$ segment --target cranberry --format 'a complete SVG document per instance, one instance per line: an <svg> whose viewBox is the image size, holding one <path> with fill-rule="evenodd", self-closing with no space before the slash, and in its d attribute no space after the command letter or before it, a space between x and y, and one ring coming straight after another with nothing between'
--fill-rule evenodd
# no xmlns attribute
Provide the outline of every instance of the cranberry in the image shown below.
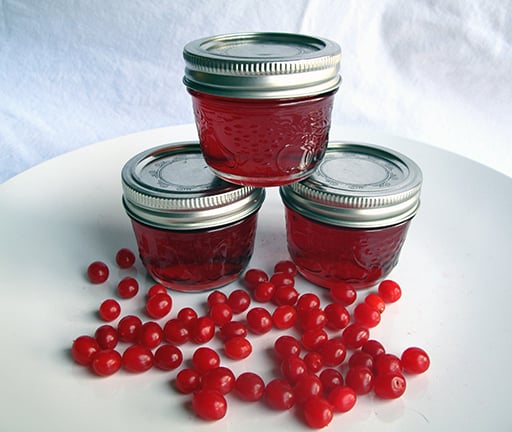
<svg viewBox="0 0 512 432"><path fill-rule="evenodd" d="M317 373L323 368L324 364L323 358L321 354L317 352L313 351L306 353L303 359L306 364L308 372L311 373Z"/></svg>
<svg viewBox="0 0 512 432"><path fill-rule="evenodd" d="M267 383L265 388L264 395L265 400L268 406L273 409L282 411L287 410L294 406L295 402L295 398L293 390L290 384L282 379L274 379Z"/></svg>
<svg viewBox="0 0 512 432"><path fill-rule="evenodd" d="M292 385L296 383L301 376L307 374L307 366L303 359L297 356L291 356L281 362L281 372L284 378Z"/></svg>
<svg viewBox="0 0 512 432"><path fill-rule="evenodd" d="M355 288L349 284L343 282L339 282L330 288L330 294L333 300L340 303L344 306L348 306L354 303L357 297L357 294Z"/></svg>
<svg viewBox="0 0 512 432"><path fill-rule="evenodd" d="M215 323L211 318L207 316L202 316L204 317L199 317L192 321L189 329L190 333L190 337L193 342L197 344L203 344L209 341L214 337L215 331Z"/></svg>
<svg viewBox="0 0 512 432"><path fill-rule="evenodd" d="M95 338L102 349L112 349L116 347L119 339L117 330L113 326L106 324L97 328L95 332Z"/></svg>
<svg viewBox="0 0 512 432"><path fill-rule="evenodd" d="M227 411L227 402L223 395L216 391L210 390L200 390L195 392L192 399L192 407L197 416L205 420L218 420L224 417Z"/></svg>
<svg viewBox="0 0 512 432"><path fill-rule="evenodd" d="M320 374L319 377L322 383L323 388L326 393L330 392L334 388L339 386L343 386L344 382L343 377L339 371L333 368L324 368Z"/></svg>
<svg viewBox="0 0 512 432"><path fill-rule="evenodd" d="M300 343L297 339L292 336L288 335L284 335L277 338L274 343L274 351L278 359L282 360L286 359L290 356L299 356L301 351L301 347Z"/></svg>
<svg viewBox="0 0 512 432"><path fill-rule="evenodd" d="M342 339L345 344L348 348L356 349L359 348L367 342L369 338L369 333L368 328L358 323L353 323L348 326L343 330L342 335Z"/></svg>
<svg viewBox="0 0 512 432"><path fill-rule="evenodd" d="M174 345L170 344L166 344L161 346L155 351L154 356L154 365L158 368L162 370L167 371L173 370L179 367L182 363L183 359L183 355L180 349Z"/></svg>
<svg viewBox="0 0 512 432"><path fill-rule="evenodd" d="M374 381L374 375L371 370L365 367L357 366L359 367L349 368L345 377L346 385L353 389L357 395L363 395L368 393L372 390Z"/></svg>
<svg viewBox="0 0 512 432"><path fill-rule="evenodd" d="M150 349L156 348L162 342L163 336L163 331L160 325L156 322L152 321L148 321L141 326L138 331L137 338L138 343Z"/></svg>
<svg viewBox="0 0 512 432"><path fill-rule="evenodd" d="M273 324L277 329L288 329L294 326L294 325L297 320L297 313L296 309L292 306L286 304L277 307L272 314L272 318Z"/></svg>
<svg viewBox="0 0 512 432"><path fill-rule="evenodd" d="M346 356L347 351L344 344L339 338L333 338L328 340L319 347L319 351L322 356L324 364L330 367L337 366L342 364Z"/></svg>
<svg viewBox="0 0 512 432"><path fill-rule="evenodd" d="M313 330L308 330L304 332L301 336L301 342L304 348L309 351L318 350L328 339L328 334L322 329L311 329Z"/></svg>
<svg viewBox="0 0 512 432"><path fill-rule="evenodd" d="M245 290L237 289L230 293L228 297L227 303L231 308L234 314L238 314L244 312L249 308L251 301L249 294Z"/></svg>
<svg viewBox="0 0 512 432"><path fill-rule="evenodd" d="M319 309L321 305L320 298L316 294L310 293L305 293L301 295L297 298L296 308L298 315L301 316L314 309Z"/></svg>
<svg viewBox="0 0 512 432"><path fill-rule="evenodd" d="M198 347L194 352L192 358L192 363L194 368L201 374L202 374L211 369L216 368L220 366L220 358L216 351L211 348L207 347Z"/></svg>
<svg viewBox="0 0 512 432"><path fill-rule="evenodd" d="M254 288L253 293L253 299L259 302L264 303L271 301L273 297L276 290L275 286L272 282L268 281L262 281Z"/></svg>
<svg viewBox="0 0 512 432"><path fill-rule="evenodd" d="M373 339L370 339L362 345L361 350L371 355L371 356L375 358L379 355L385 353L385 349L383 345L378 341Z"/></svg>
<svg viewBox="0 0 512 432"><path fill-rule="evenodd" d="M284 273L289 275L293 277L297 274L297 268L295 264L291 261L287 260L283 260L278 262L277 262L274 267L274 272L277 273Z"/></svg>
<svg viewBox="0 0 512 432"><path fill-rule="evenodd" d="M122 248L117 251L115 258L117 265L122 269L126 269L132 267L134 264L136 259L134 254L130 249L126 248Z"/></svg>
<svg viewBox="0 0 512 432"><path fill-rule="evenodd" d="M337 303L331 303L325 306L324 311L326 318L326 325L329 329L334 330L341 330L348 326L350 322L350 315L346 307L341 304Z"/></svg>
<svg viewBox="0 0 512 432"><path fill-rule="evenodd" d="M250 290L254 290L259 283L263 282L268 281L268 276L263 270L257 269L249 269L245 274L243 278L245 286Z"/></svg>
<svg viewBox="0 0 512 432"><path fill-rule="evenodd" d="M244 337L240 336L235 336L225 341L224 346L224 351L227 357L234 360L239 360L243 359L247 357L251 354L252 350L252 346L249 340Z"/></svg>
<svg viewBox="0 0 512 432"><path fill-rule="evenodd" d="M118 371L121 367L122 363L122 359L120 353L113 349L108 349L104 350L101 350L95 353L92 357L90 365L91 369L96 375L101 376L108 376L113 374Z"/></svg>
<svg viewBox="0 0 512 432"><path fill-rule="evenodd" d="M219 333L220 338L225 341L233 337L247 337L247 329L245 325L241 322L237 321L231 321L221 326Z"/></svg>
<svg viewBox="0 0 512 432"><path fill-rule="evenodd" d="M350 411L355 405L357 398L355 391L351 388L347 386L337 386L332 389L328 394L327 400L329 401L333 408L333 411L337 413L342 413Z"/></svg>
<svg viewBox="0 0 512 432"><path fill-rule="evenodd" d="M381 317L380 312L371 305L365 302L359 304L355 307L353 312L354 320L359 323L366 327L371 328L376 327L380 323Z"/></svg>
<svg viewBox="0 0 512 432"><path fill-rule="evenodd" d="M304 374L303 376L299 377L297 381L294 386L294 391L296 404L301 405L305 403L307 399L313 396L321 396L323 389L321 380L316 375L312 374Z"/></svg>
<svg viewBox="0 0 512 432"><path fill-rule="evenodd" d="M365 297L364 302L368 304L373 307L381 313L383 313L385 309L385 303L381 296L378 296L380 295L374 293L370 293Z"/></svg>
<svg viewBox="0 0 512 432"><path fill-rule="evenodd" d="M393 354L386 353L378 356L374 359L374 370L376 374L384 374L390 372L402 374L402 364L400 358Z"/></svg>
<svg viewBox="0 0 512 432"><path fill-rule="evenodd" d="M154 356L152 352L148 347L141 345L132 345L125 350L122 356L122 363L126 371L133 373L137 373L144 372L148 370L153 366L154 362Z"/></svg>
<svg viewBox="0 0 512 432"><path fill-rule="evenodd" d="M214 305L217 304L222 303L226 303L227 301L227 295L222 292L218 290L215 290L210 293L207 298L207 303L210 308Z"/></svg>
<svg viewBox="0 0 512 432"><path fill-rule="evenodd" d="M376 395L380 398L385 399L395 399L403 395L406 389L406 381L404 377L399 373L395 372L387 372L389 373L380 374L375 377L374 384L374 391Z"/></svg>
<svg viewBox="0 0 512 432"><path fill-rule="evenodd" d="M146 311L149 317L156 319L160 319L166 316L170 311L172 307L172 300L171 296L166 293L159 293L151 296L147 299L146 304Z"/></svg>
<svg viewBox="0 0 512 432"><path fill-rule="evenodd" d="M406 373L413 374L419 374L425 372L429 368L430 364L430 359L426 351L420 348L416 347L409 347L402 353L401 358L401 363L403 368Z"/></svg>
<svg viewBox="0 0 512 432"><path fill-rule="evenodd" d="M186 342L190 339L188 327L186 325L183 321L177 318L173 318L166 322L163 328L163 336L166 341L178 345L184 344Z"/></svg>
<svg viewBox="0 0 512 432"><path fill-rule="evenodd" d="M206 371L203 375L201 379L201 388L216 391L222 394L227 394L232 391L235 385L236 380L234 375L232 371L227 367L219 366Z"/></svg>
<svg viewBox="0 0 512 432"><path fill-rule="evenodd" d="M265 309L261 307L254 307L247 312L246 319L247 323L247 327L252 333L257 334L262 334L266 333L271 330L272 326L272 317L270 313Z"/></svg>
<svg viewBox="0 0 512 432"><path fill-rule="evenodd" d="M80 336L74 340L72 345L71 352L73 358L76 363L86 366L90 364L95 353L100 352L100 346L97 340L90 336L84 335Z"/></svg>
<svg viewBox="0 0 512 432"><path fill-rule="evenodd" d="M230 306L226 303L215 303L210 306L209 314L210 318L214 321L215 325L220 327L225 324L231 320L233 316L233 312Z"/></svg>
<svg viewBox="0 0 512 432"><path fill-rule="evenodd" d="M102 320L109 322L113 321L118 318L121 312L121 306L116 300L112 299L107 299L103 301L99 308L99 315Z"/></svg>
<svg viewBox="0 0 512 432"><path fill-rule="evenodd" d="M254 373L250 372L243 372L236 380L234 390L235 394L242 400L252 402L260 400L264 394L265 386L263 379L258 375Z"/></svg>
<svg viewBox="0 0 512 432"><path fill-rule="evenodd" d="M95 284L99 284L104 282L108 279L109 275L109 269L107 265L103 262L99 261L93 261L88 267L87 271L87 275L90 281Z"/></svg>
<svg viewBox="0 0 512 432"><path fill-rule="evenodd" d="M385 303L393 303L397 301L401 298L402 293L399 284L394 281L390 280L385 280L379 283L378 290L379 294Z"/></svg>
<svg viewBox="0 0 512 432"><path fill-rule="evenodd" d="M176 376L175 385L178 390L182 393L187 394L191 393L195 391L199 388L201 380L201 376L196 370L189 368L185 368L180 370Z"/></svg>
<svg viewBox="0 0 512 432"><path fill-rule="evenodd" d="M138 282L135 278L131 277L125 277L118 283L117 288L118 293L121 298L127 299L132 298L137 294L139 290L139 286Z"/></svg>
<svg viewBox="0 0 512 432"><path fill-rule="evenodd" d="M142 325L141 319L134 315L127 315L120 320L117 329L120 342L121 341L130 343L135 341L138 335L139 330Z"/></svg>
<svg viewBox="0 0 512 432"><path fill-rule="evenodd" d="M311 397L304 403L303 410L304 419L306 423L309 427L317 429L322 428L328 425L332 420L333 416L333 412L331 404L323 398L317 396L315 397Z"/></svg>
<svg viewBox="0 0 512 432"><path fill-rule="evenodd" d="M276 288L272 300L276 305L288 305L292 306L296 303L299 296L298 292L293 285L279 285L281 286L276 285Z"/></svg>

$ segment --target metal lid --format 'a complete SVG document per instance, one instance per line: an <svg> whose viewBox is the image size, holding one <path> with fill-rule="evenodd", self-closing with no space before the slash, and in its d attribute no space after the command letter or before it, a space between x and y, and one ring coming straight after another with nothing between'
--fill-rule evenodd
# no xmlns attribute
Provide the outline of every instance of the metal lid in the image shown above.
<svg viewBox="0 0 512 432"><path fill-rule="evenodd" d="M259 209L264 199L265 193L263 189L251 187L240 187L220 179L209 169L203 157L198 142L183 142L170 145L164 145L143 152L130 159L122 169L123 203L129 216L148 225L165 229L184 230L212 228L241 220Z"/></svg>
<svg viewBox="0 0 512 432"><path fill-rule="evenodd" d="M395 151L374 145L339 142L330 142L324 158L314 173L308 178L298 183L284 186L280 188L281 197L286 205L301 214L312 219L329 224L346 227L367 228L389 226L412 218L418 209L422 179L422 173L417 164L407 157Z"/></svg>
<svg viewBox="0 0 512 432"><path fill-rule="evenodd" d="M203 38L190 42L184 47L183 56L186 63L184 83L188 88L210 94L238 98L266 98L299 97L324 93L338 88L341 81L338 71L341 54L340 46L335 42L322 38L290 33L238 33Z"/></svg>

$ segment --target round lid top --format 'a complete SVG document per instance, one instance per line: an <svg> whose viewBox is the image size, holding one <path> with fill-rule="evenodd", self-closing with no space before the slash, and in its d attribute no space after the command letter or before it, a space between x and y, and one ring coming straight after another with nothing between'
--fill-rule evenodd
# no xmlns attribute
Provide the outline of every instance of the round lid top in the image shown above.
<svg viewBox="0 0 512 432"><path fill-rule="evenodd" d="M327 39L292 33L237 33L203 38L188 43L184 48L183 55L186 64L184 82L187 87L201 92L222 96L240 98L273 98L309 96L337 89L340 85L339 66L342 51L337 43Z"/></svg>
<svg viewBox="0 0 512 432"><path fill-rule="evenodd" d="M367 228L388 226L410 219L418 210L422 178L422 174L418 165L407 157L393 150L373 145L338 142L330 142L324 158L311 176L301 182L281 187L280 192L283 200L287 206L312 219L338 226Z"/></svg>
<svg viewBox="0 0 512 432"><path fill-rule="evenodd" d="M200 145L196 142L182 142L149 149L131 158L122 169L123 202L128 215L140 222L153 226L167 229L184 230L209 228L227 224L240 220L258 210L264 199L264 190L260 188L238 186L217 178L207 165L200 150Z"/></svg>

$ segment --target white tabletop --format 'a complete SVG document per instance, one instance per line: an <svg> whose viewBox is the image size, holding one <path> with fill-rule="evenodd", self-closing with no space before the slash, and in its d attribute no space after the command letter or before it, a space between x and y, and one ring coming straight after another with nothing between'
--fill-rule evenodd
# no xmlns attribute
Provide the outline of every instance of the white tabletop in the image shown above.
<svg viewBox="0 0 512 432"><path fill-rule="evenodd" d="M97 378L71 360L69 353L72 340L82 334L92 334L100 323L94 312L103 299L113 296L117 281L127 272L116 269L112 257L121 246L136 249L131 227L121 205L120 169L129 157L148 147L196 137L193 125L148 131L95 144L50 160L0 185L0 277L3 328L0 338L3 347L0 359L0 429L6 431L88 431L92 430L155 431L239 430L260 431L307 430L292 414L272 412L260 404L241 403L228 395L228 413L225 419L209 425L198 420L184 408L188 398L174 392L169 383L176 373L154 370L135 376L121 372L109 378ZM371 334L383 342L390 352L400 353L404 348L417 344L430 352L432 363L428 373L409 379L407 393L399 400L384 402L371 397L361 397L352 412L334 417L330 430L377 431L511 430L512 421L508 413L512 381L506 367L512 352L510 333L510 242L512 238L512 179L474 162L428 145L399 138L367 134L363 131L333 129L332 139L364 141L395 148L417 161L424 173L421 209L412 224L399 263L391 276L403 286L403 298L385 310L382 322ZM261 210L255 252L250 265L270 270L276 261L287 258L282 207L276 189L271 189ZM267 353L278 331L252 338L255 352L244 362L223 361L235 371L254 370L269 379L274 366ZM111 264L112 274L108 282L100 286L90 285L83 274L87 265L98 258ZM175 310L189 304L201 310L206 295L174 294ZM125 313L140 311L142 297L122 303ZM298 278L299 291L315 290L327 302L325 292ZM144 288L152 284L139 265L135 273ZM237 282L225 288L226 292L241 287ZM186 357L194 347L183 347Z"/></svg>

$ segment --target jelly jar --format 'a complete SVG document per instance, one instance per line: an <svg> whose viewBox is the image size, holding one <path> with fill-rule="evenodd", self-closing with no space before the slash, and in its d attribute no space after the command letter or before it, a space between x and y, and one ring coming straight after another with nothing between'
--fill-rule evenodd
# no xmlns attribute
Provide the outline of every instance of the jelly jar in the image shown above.
<svg viewBox="0 0 512 432"><path fill-rule="evenodd" d="M339 45L329 40L304 35L284 33L243 33L215 36L192 41L184 47L183 55L186 63L184 82L192 98L196 126L205 160L218 176L232 183L262 187L283 185L301 180L310 174L324 155L328 140L334 96L340 84L339 65L341 54Z"/></svg>
<svg viewBox="0 0 512 432"><path fill-rule="evenodd" d="M331 142L321 163L312 176L298 183L280 187L281 197L285 205L285 210L288 250L299 271L305 278L319 286L330 288L341 282L351 283L355 288L365 288L374 285L387 276L396 265L411 221L418 209L422 179L422 173L417 164L407 157L390 149L372 145L337 142Z"/></svg>
<svg viewBox="0 0 512 432"><path fill-rule="evenodd" d="M265 197L265 192L262 188L243 187L225 182L214 175L205 162L197 142L187 142L157 147L138 154L129 160L122 169L123 203L126 211L131 220L142 262L149 273L155 280L170 289L189 292L206 290L220 287L234 280L247 265L253 253L258 211Z"/></svg>

